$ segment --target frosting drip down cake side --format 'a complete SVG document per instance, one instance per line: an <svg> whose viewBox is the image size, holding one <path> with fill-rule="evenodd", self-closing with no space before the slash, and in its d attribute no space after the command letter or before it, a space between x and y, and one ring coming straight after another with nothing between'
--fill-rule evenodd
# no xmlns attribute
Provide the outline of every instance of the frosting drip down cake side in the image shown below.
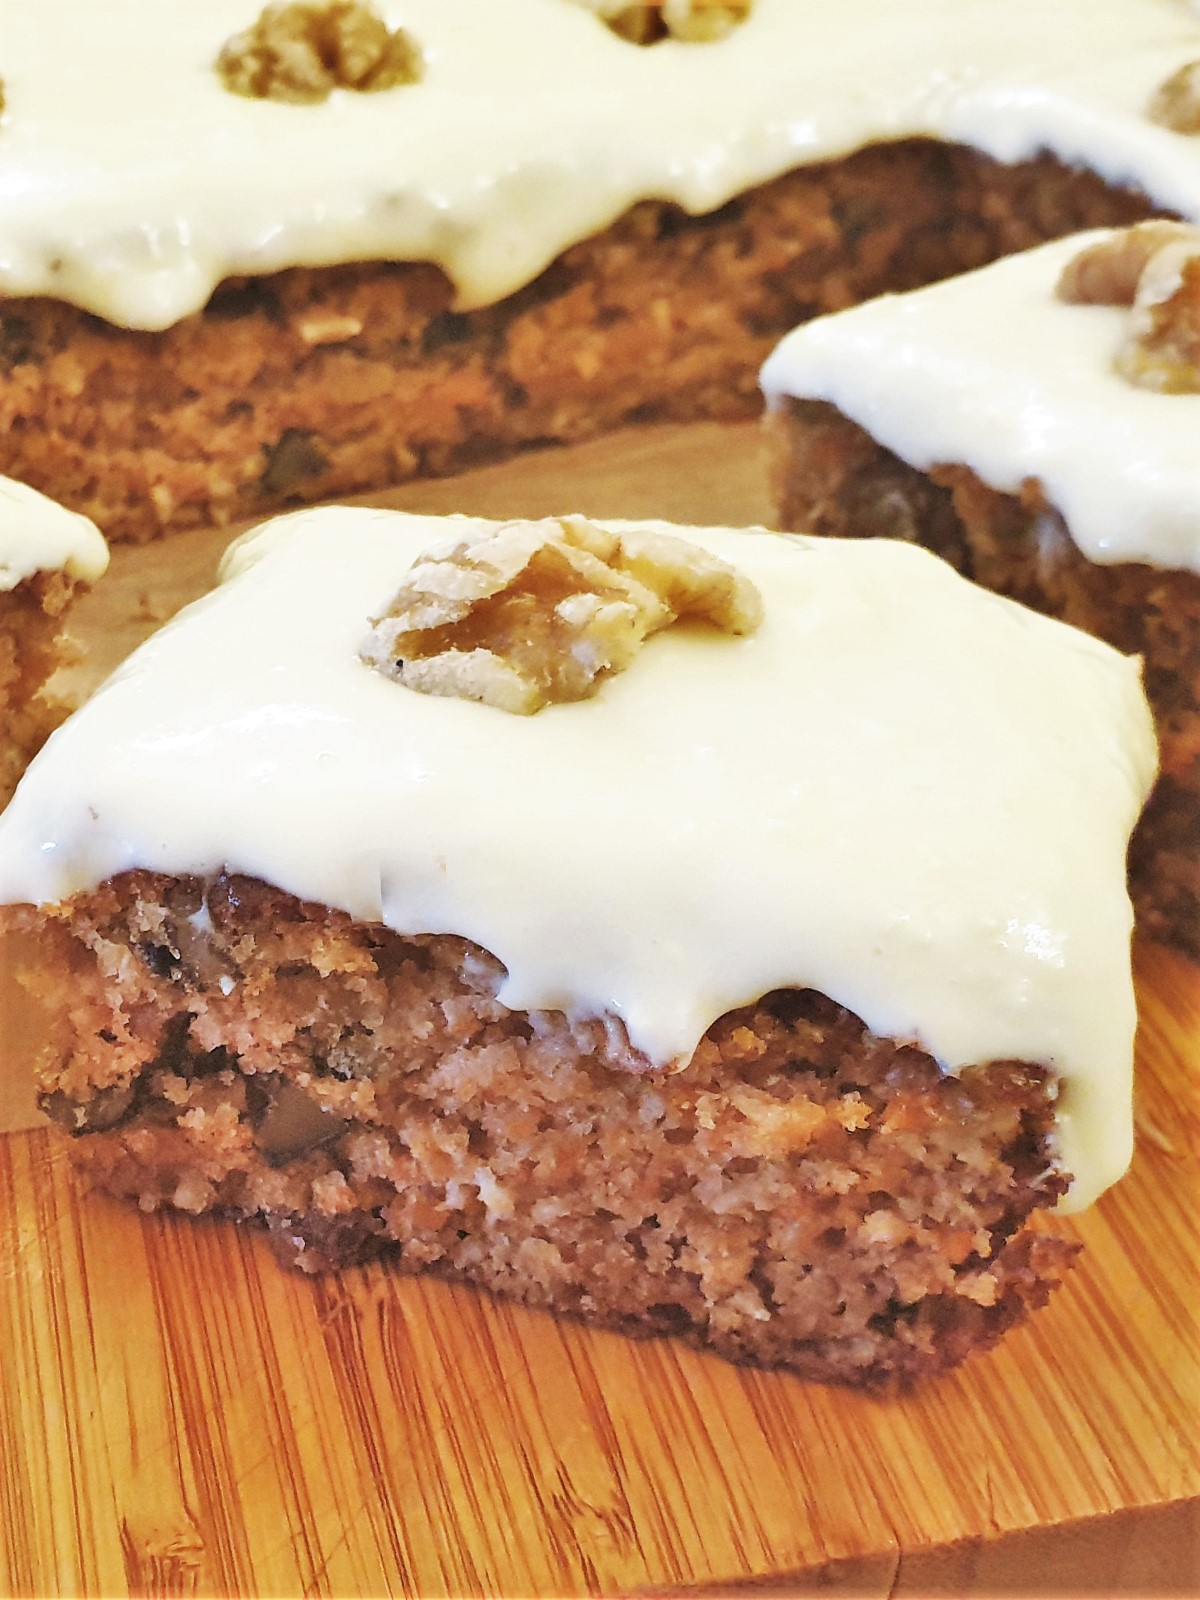
<svg viewBox="0 0 1200 1600"><path fill-rule="evenodd" d="M652 525L495 524L334 510L282 519L232 549L223 585L147 643L46 748L0 825L0 896L43 953L25 979L61 1018L40 1070L41 1101L100 1184L143 1203L264 1220L284 1256L313 1271L388 1252L403 1270L432 1269L633 1332L679 1332L723 1353L839 1381L878 1384L950 1366L1041 1303L1068 1265L1072 1248L1024 1224L1039 1208L1087 1205L1128 1164L1133 1024L1124 846L1155 770L1153 737L1134 661L972 587L914 549Z"/></svg>

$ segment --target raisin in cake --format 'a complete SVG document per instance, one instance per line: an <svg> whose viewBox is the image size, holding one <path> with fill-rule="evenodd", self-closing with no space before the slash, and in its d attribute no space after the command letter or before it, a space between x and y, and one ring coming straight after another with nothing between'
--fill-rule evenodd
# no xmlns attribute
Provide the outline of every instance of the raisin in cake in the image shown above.
<svg viewBox="0 0 1200 1600"><path fill-rule="evenodd" d="M911 538L939 552L973 579L1098 634L1125 652L1141 654L1161 744L1162 776L1135 840L1131 864L1135 903L1147 929L1200 957L1200 229L1159 223L1049 245L948 283L852 310L799 328L782 343L764 368L780 521L819 534Z"/></svg>
<svg viewBox="0 0 1200 1600"><path fill-rule="evenodd" d="M1085 25L1075 0L920 0L813 6L791 0L615 5L584 0L411 0L373 12L358 0L260 7L257 0L207 0L203 7L128 0L117 11L82 0L6 0L0 55L0 466L87 512L118 538L256 516L277 506L371 490L549 441L575 440L629 420L751 416L756 406L755 372L775 341L804 317L961 271L1055 235L1164 212L1200 218L1200 152L1188 66L1200 59L1200 20L1183 0L1089 0Z"/></svg>
<svg viewBox="0 0 1200 1600"><path fill-rule="evenodd" d="M83 517L68 511L24 485L0 477L0 808L6 803L21 771L65 712L45 691L47 682L65 661L63 627L66 613L80 586L97 580L107 566L107 548L97 529Z"/></svg>
<svg viewBox="0 0 1200 1600"><path fill-rule="evenodd" d="M850 1383L881 1384L950 1366L1044 1301L1075 1249L1027 1220L1049 1206L1083 1207L1120 1176L1130 1157L1133 1004L1124 852L1156 760L1137 664L1093 639L968 585L940 560L909 546L565 519L507 525L331 508L281 518L232 548L221 585L142 647L41 754L0 825L0 901L41 950L24 979L58 1020L39 1069L41 1101L97 1184L140 1203L263 1221L284 1257L313 1272L380 1255L632 1332L677 1332L729 1356Z"/></svg>

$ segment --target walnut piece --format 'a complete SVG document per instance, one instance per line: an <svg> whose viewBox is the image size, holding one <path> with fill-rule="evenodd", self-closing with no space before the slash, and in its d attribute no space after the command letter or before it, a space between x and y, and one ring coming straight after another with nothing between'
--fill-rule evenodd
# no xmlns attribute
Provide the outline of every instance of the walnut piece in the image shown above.
<svg viewBox="0 0 1200 1600"><path fill-rule="evenodd" d="M472 699L517 714L532 714L549 704L580 700L596 692L602 676L625 669L648 636L680 619L705 621L731 634L750 634L761 622L762 604L756 587L724 561L681 539L647 531L613 533L579 517L507 523L484 535L421 559L360 649L363 661L419 692Z"/></svg>
<svg viewBox="0 0 1200 1600"><path fill-rule="evenodd" d="M1200 227L1154 221L1125 230L1084 250L1067 264L1058 284L1058 296L1068 302L1130 306L1128 332L1115 357L1116 371L1138 387L1169 393L1200 393Z"/></svg>
<svg viewBox="0 0 1200 1600"><path fill-rule="evenodd" d="M1196 236L1196 230L1187 224L1164 221L1150 221L1124 229L1086 248L1069 260L1060 277L1056 291L1059 299L1077 304L1133 305L1141 276L1152 256L1164 246Z"/></svg>
<svg viewBox="0 0 1200 1600"><path fill-rule="evenodd" d="M372 8L356 0L290 0L286 3L268 5L251 28L225 42L215 67L226 89L247 97L297 103L324 102L335 88L371 93L420 80L423 66L420 50L402 28L392 32Z"/></svg>
<svg viewBox="0 0 1200 1600"><path fill-rule="evenodd" d="M1152 98L1146 114L1150 120L1173 131L1188 135L1200 134L1200 61L1193 61L1182 67L1163 83Z"/></svg>
<svg viewBox="0 0 1200 1600"><path fill-rule="evenodd" d="M649 45L670 37L685 42L710 42L724 37L746 18L754 0L640 0L639 4L624 0L576 0L595 12L615 34L635 44Z"/></svg>
<svg viewBox="0 0 1200 1600"><path fill-rule="evenodd" d="M1194 229L1190 241L1177 240L1154 253L1141 276L1131 315L1129 334L1116 358L1117 371L1137 386L1167 393L1200 393L1200 229Z"/></svg>

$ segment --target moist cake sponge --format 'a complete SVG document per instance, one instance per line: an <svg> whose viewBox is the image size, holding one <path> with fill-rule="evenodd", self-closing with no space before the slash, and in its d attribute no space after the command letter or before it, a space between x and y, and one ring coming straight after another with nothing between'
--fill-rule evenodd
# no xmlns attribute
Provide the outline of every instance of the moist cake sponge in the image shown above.
<svg viewBox="0 0 1200 1600"><path fill-rule="evenodd" d="M65 660L64 617L80 587L100 577L107 566L107 550L101 535L86 519L59 506L22 484L0 477L0 809L6 804L24 767L66 711L44 693L48 681Z"/></svg>

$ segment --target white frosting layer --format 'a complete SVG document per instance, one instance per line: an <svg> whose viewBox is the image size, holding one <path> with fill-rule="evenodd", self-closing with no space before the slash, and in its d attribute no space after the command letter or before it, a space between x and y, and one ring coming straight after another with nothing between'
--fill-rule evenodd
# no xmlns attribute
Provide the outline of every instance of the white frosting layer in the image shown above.
<svg viewBox="0 0 1200 1600"><path fill-rule="evenodd" d="M1182 0L846 0L757 0L749 20L718 43L629 45L574 0L388 0L378 9L414 34L427 60L423 82L380 94L337 93L319 107L244 100L222 89L212 65L223 42L255 19L261 0L0 0L0 70L8 105L0 125L0 294L52 294L129 327L160 328L201 307L223 276L361 258L428 259L444 266L465 306L498 299L530 279L568 244L597 231L641 197L671 198L698 213L794 166L885 139L922 134L970 143L1005 161L1048 151L1145 190L1161 205L1200 219L1200 142L1149 124L1142 113L1155 88L1186 61L1200 57L1200 17Z"/></svg>
<svg viewBox="0 0 1200 1600"><path fill-rule="evenodd" d="M1135 663L1081 634L971 587L928 553L898 544L807 540L752 531L682 530L754 580L766 604L763 626L745 639L678 625L659 635L592 699L523 718L474 703L418 695L360 663L357 647L418 554L447 538L446 520L329 508L278 520L232 550L225 583L146 643L39 755L0 822L0 901L53 902L136 865L173 874L233 869L402 932L455 932L491 949L507 967L506 1005L621 1016L633 1042L660 1063L686 1058L717 1016L778 986L811 985L852 1008L881 1034L919 1038L949 1070L993 1057L1049 1061L1063 1077L1058 1134L1078 1207L1122 1173L1131 1151L1130 1078L1134 1021L1124 857L1129 832L1155 772L1154 741ZM454 518L454 537L493 525Z"/></svg>
<svg viewBox="0 0 1200 1600"><path fill-rule="evenodd" d="M1112 363L1130 325L1128 308L1066 304L1056 298L1055 287L1065 263L1104 231L1047 245L928 289L886 298L796 328L777 348L763 368L762 381L770 405L784 395L827 400L902 459L923 471L936 464L963 464L998 491L1017 492L1026 478L1039 478L1081 550L1096 563L1135 561L1200 572L1200 395L1155 393L1120 377Z"/></svg>
<svg viewBox="0 0 1200 1600"><path fill-rule="evenodd" d="M39 571L62 569L79 581L92 582L102 575L108 565L108 550L102 535L90 520L63 507L38 491L14 480L0 477L0 592L9 591Z"/></svg>

